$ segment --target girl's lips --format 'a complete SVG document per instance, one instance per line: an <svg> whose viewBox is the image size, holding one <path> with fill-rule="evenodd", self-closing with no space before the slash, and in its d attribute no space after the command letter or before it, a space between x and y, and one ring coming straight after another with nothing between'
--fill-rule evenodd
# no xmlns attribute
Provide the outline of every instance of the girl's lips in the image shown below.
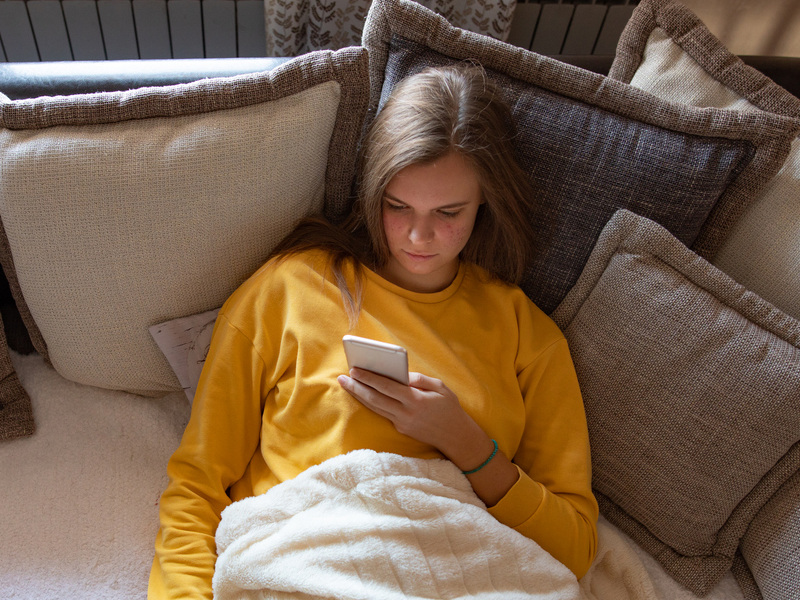
<svg viewBox="0 0 800 600"><path fill-rule="evenodd" d="M408 257L415 261L419 261L421 262L427 260L437 255L431 254L427 255L411 253L407 251L404 251Z"/></svg>

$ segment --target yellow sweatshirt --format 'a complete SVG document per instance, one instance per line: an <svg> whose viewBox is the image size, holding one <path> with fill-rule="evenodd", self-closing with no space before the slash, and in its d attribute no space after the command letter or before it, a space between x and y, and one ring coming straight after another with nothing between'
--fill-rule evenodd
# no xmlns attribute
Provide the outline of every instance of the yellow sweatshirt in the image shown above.
<svg viewBox="0 0 800 600"><path fill-rule="evenodd" d="M340 293L326 267L326 253L312 250L280 262L269 261L229 298L219 314L186 431L167 468L170 482L160 501L160 527L149 585L148 598L210 598L216 554L214 536L223 509L233 501L260 494L333 456L363 448L426 459L443 457L436 449L397 432L391 422L365 407L340 387L336 376L348 372L341 337L348 333L400 345L408 349L409 369L440 379L457 395L462 406L520 469L520 479L497 505L488 509L494 517L535 541L580 577L588 570L596 550L597 503L591 492L591 470L587 424L575 372L563 333L518 288L490 281L478 266L462 264L452 285L437 293L408 292L367 269L363 305L356 331L350 332ZM352 269L345 272L352 283Z"/></svg>

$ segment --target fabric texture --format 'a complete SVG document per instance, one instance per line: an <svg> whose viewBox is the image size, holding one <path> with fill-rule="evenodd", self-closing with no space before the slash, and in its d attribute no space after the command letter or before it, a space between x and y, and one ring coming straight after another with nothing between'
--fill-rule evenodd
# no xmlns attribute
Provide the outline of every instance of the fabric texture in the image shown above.
<svg viewBox="0 0 800 600"><path fill-rule="evenodd" d="M730 53L689 9L677 2L669 0L645 0L638 6L622 36L610 76L670 101L702 107L772 113L800 119L800 100ZM712 262L742 284L796 318L800 318L800 139L795 139L789 156L779 172L766 185L736 223Z"/></svg>
<svg viewBox="0 0 800 600"><path fill-rule="evenodd" d="M375 0L368 16L362 43L370 52L371 103L368 120L380 107L397 81L428 66L450 64L463 60L480 62L500 85L513 111L517 129L518 158L538 192L537 205L530 217L539 247L538 256L527 270L521 288L548 314L555 308L576 281L603 226L617 208L627 208L659 222L703 257L712 258L737 218L766 181L776 173L785 160L800 123L779 115L692 108L675 105L613 80L449 25L443 18L408 0Z"/></svg>
<svg viewBox="0 0 800 600"><path fill-rule="evenodd" d="M26 391L20 384L9 355L9 347L4 324L0 319L0 441L5 441L32 435L35 430L35 424L31 400ZM20 309L22 321L32 328L36 336L39 331L35 327L20 293L6 236L3 227L2 220L0 220L0 263L8 281L15 303Z"/></svg>
<svg viewBox="0 0 800 600"><path fill-rule="evenodd" d="M740 551L738 551L731 567L731 571L739 588L742 592L744 597L749 600L763 600L763 597L750 569Z"/></svg>
<svg viewBox="0 0 800 600"><path fill-rule="evenodd" d="M586 406L592 450L593 486L603 514L648 550L681 582L697 594L706 594L732 564L738 544L757 512L800 465L800 323L730 279L653 222L626 211L619 211L604 229L582 276L552 316L569 341Z"/></svg>
<svg viewBox="0 0 800 600"><path fill-rule="evenodd" d="M404 290L365 268L364 301L357 326L351 332L339 290L322 251L310 251L266 265L227 300L217 319L208 357L195 394L192 416L181 445L169 463L170 484L161 499L161 526L150 584L150 598L198 598L210 595L214 563L214 533L222 511L231 501L258 495L328 459L360 448L424 459L444 458L435 448L398 432L391 422L358 402L339 385L336 378L348 370L341 339L346 333L403 346L408 352L409 370L442 380L458 398L463 408L517 466L520 479L489 511L494 518L533 540L580 577L589 567L595 551L597 506L592 495L588 438L580 392L565 338L552 321L531 303L519 288L489 281L486 273L474 265L462 264L454 282L435 294ZM344 274L352 290L355 281L351 265Z"/></svg>
<svg viewBox="0 0 800 600"><path fill-rule="evenodd" d="M190 403L193 401L199 379L209 348L214 325L220 309L214 309L209 311L172 320L151 326L149 330L155 341L169 363Z"/></svg>
<svg viewBox="0 0 800 600"><path fill-rule="evenodd" d="M0 107L0 209L7 253L1 257L18 301L35 346L63 376L76 382L145 394L157 394L181 388L148 332L148 327L171 318L217 308L262 263L272 248L304 215L323 211L335 222L348 213L358 140L367 100L367 55L363 49L353 48L334 53L320 52L297 58L271 72L132 91L14 101Z"/></svg>
<svg viewBox="0 0 800 600"><path fill-rule="evenodd" d="M450 461L437 459L425 460L366 450L359 450L328 460L260 496L239 501L226 508L215 537L219 555L213 587L216 599L278 597L301 594L315 597L378 600L414 598L514 598L610 600L657 600L645 567L623 539L607 526L601 532L599 558L579 584L571 573L537 544L491 518L467 481Z"/></svg>
<svg viewBox="0 0 800 600"><path fill-rule="evenodd" d="M295 56L310 51L324 49L335 50L360 44L363 26L371 0L336 0L325 2L321 0L265 0L267 56ZM484 0L480 2L455 0L419 0L419 3L442 15L456 26L506 41L509 33L517 0Z"/></svg>
<svg viewBox="0 0 800 600"><path fill-rule="evenodd" d="M778 490L755 518L741 542L741 552L756 582L764 600L775 600L787 598L800 598L800 470Z"/></svg>

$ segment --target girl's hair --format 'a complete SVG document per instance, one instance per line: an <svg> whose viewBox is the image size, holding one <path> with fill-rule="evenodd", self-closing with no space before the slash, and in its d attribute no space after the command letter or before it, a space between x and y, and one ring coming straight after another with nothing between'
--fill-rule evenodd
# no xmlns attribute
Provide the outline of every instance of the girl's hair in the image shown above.
<svg viewBox="0 0 800 600"><path fill-rule="evenodd" d="M358 164L357 199L352 213L341 226L332 225L322 217L305 218L273 251L271 256L283 257L312 248L325 248L331 255L330 267L344 300L351 324L355 325L360 311L363 282L362 263L375 271L384 266L390 256L382 216L384 191L391 179L402 169L412 164L428 164L452 152L460 153L473 168L478 178L484 203L480 205L472 234L460 255L460 259L479 265L493 277L509 283L518 283L532 257L533 249L529 216L533 195L528 179L515 160L513 145L514 127L510 110L495 85L489 81L481 66L458 65L449 67L429 68L398 83L369 128L362 143ZM355 273L355 298L347 283L342 270L346 262L351 262Z"/></svg>

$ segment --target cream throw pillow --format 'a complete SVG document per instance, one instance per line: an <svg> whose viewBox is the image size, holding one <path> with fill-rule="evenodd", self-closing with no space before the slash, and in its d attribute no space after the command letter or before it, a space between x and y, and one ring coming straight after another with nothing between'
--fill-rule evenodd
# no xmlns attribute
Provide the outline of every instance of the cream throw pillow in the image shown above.
<svg viewBox="0 0 800 600"><path fill-rule="evenodd" d="M674 36L658 25L652 28L641 51L641 60L631 56L635 36L643 37L644 13L653 9L657 25L662 19L667 27L678 22L682 14L670 6L678 3L648 1L642 4L622 39L615 63L610 75L666 100L696 106L745 111L768 111L800 119L800 101L753 69L737 63L738 59L730 55L727 63L720 43L705 30L691 30L694 37L680 36L698 58L705 59L703 66L674 40ZM800 318L800 137L793 142L791 151L782 169L765 186L735 224L711 262L749 289L796 318Z"/></svg>
<svg viewBox="0 0 800 600"><path fill-rule="evenodd" d="M284 65L278 73L211 81L207 93L194 84L173 87L176 105L206 100L221 105L243 84L258 93L272 85L274 97L236 107L186 114L16 130L0 128L0 210L19 285L32 318L42 335L50 361L61 376L79 383L152 395L182 388L147 329L153 324L219 307L236 288L263 263L270 251L305 214L322 212L325 201L335 201L328 146L334 146L334 160L343 165L340 189L346 195L352 180L356 143L367 101L366 53L352 48L342 54L323 53ZM47 105L60 99L30 100L36 114L72 117L71 109ZM130 104L124 93L107 95L117 109ZM127 93L143 103L154 89ZM341 143L342 127L350 128L350 144ZM353 104L353 90L342 93L347 85L363 96ZM13 106L21 112L27 108L21 100ZM82 98L103 102L94 95ZM349 84L337 80L349 75Z"/></svg>

